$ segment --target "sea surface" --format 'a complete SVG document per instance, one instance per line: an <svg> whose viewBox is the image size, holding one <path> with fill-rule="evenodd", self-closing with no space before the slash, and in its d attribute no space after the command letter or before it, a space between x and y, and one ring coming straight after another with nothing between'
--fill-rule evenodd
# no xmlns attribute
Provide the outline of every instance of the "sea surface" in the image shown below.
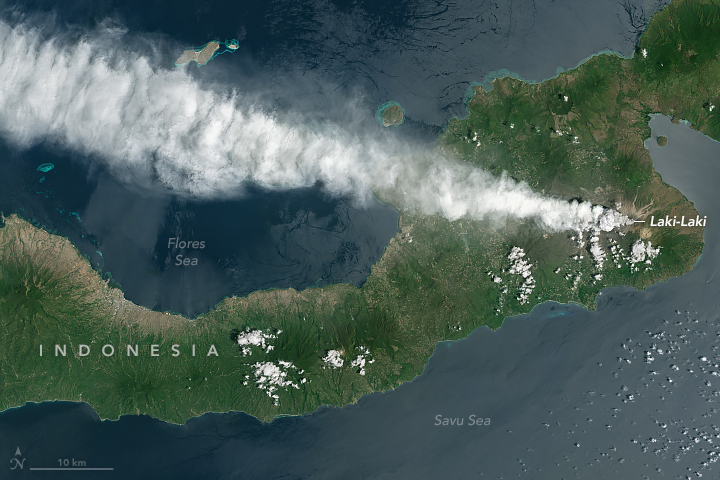
<svg viewBox="0 0 720 480"><path fill-rule="evenodd" d="M481 327L461 341L439 343L423 374L392 391L367 395L356 404L341 408L323 407L310 415L278 418L268 424L242 413L208 413L181 426L167 424L146 416L126 416L116 421L101 421L88 404L59 402L31 404L0 413L0 458L12 459L19 446L27 468L6 478L77 478L77 474L28 472L27 467L51 467L66 458L86 461L88 466L112 468L92 478L241 478L326 479L349 478L654 478L718 478L716 460L720 453L720 356L717 339L720 335L720 225L712 214L720 209L716 183L720 175L720 144L682 124L672 124L668 117L656 116L651 120L652 136L645 143L663 180L683 191L708 221L705 231L706 246L696 268L684 276L654 285L643 291L625 287L605 288L597 299L597 311L553 303L542 304L527 315L509 318L497 332ZM463 425L437 425L439 419L463 419ZM660 134L670 138L663 149L655 144Z"/></svg>
<svg viewBox="0 0 720 480"><path fill-rule="evenodd" d="M440 343L422 375L391 392L371 394L344 408L324 407L311 414L263 423L243 413L209 413L178 427L141 415L102 422L88 404L60 402L30 404L0 413L0 460L25 459L24 468L4 472L0 478L78 478L79 472L30 472L29 468L55 467L66 459L113 470L82 473L89 478L252 478L677 478L718 475L714 459L720 455L720 423L715 418L720 387L717 347L720 225L711 216L720 207L715 184L720 172L718 144L684 126L656 116L652 121L653 137L645 143L665 181L679 188L708 219L705 253L693 272L642 291L621 287L603 290L596 312L552 303L540 305L531 314L509 319L496 333L482 327L460 342ZM465 115L463 100L470 85L509 72L535 82L574 66L593 53L609 49L629 56L651 15L667 1L411 2L268 1L221 4L170 2L67 2L59 12L54 1L13 2L23 12L49 12L58 23L91 26L97 21L116 22L131 30L155 34L169 66L180 50L218 38L239 38L241 50L215 59L195 73L206 82L237 82L249 91L274 87L276 107L322 113L335 122L349 116L340 98L355 98L356 114L373 124L376 106L391 100L401 103L408 118L392 134L430 145L449 117ZM151 193L119 182L88 158L60 152L48 144L23 153L0 144L0 211L17 212L70 238L96 267L122 285L127 297L143 305L193 316L209 309L225 295L270 287L305 286L341 281L360 285L397 229L397 211L378 202L366 210L345 199L327 198L320 187L287 192L250 191L242 198L213 203L189 202L158 191ZM165 244L169 237L206 241L195 274L173 272L174 255ZM437 418L463 419L463 425L437 426ZM669 145L657 148L655 136L668 135ZM471 416L490 420L488 425L469 425ZM37 172L38 164L53 162L51 172Z"/></svg>
<svg viewBox="0 0 720 480"><path fill-rule="evenodd" d="M318 286L342 282L362 286L389 241L398 231L398 210L373 199L365 206L356 206L348 199L328 197L320 187L277 191L248 187L240 198L212 201L194 201L120 182L91 159L55 152L43 146L22 153L0 144L0 212L15 213L71 240L98 270L121 286L126 298L140 305L162 311L171 311L193 317L206 312L227 296L248 294L259 289ZM42 163L52 163L55 167L48 172L36 171ZM176 248L182 242L198 241L197 247ZM178 264L187 258L191 265Z"/></svg>
<svg viewBox="0 0 720 480"><path fill-rule="evenodd" d="M200 47L210 40L237 38L241 46L235 54L220 56L201 70L210 78L222 78L242 85L243 92L274 85L272 98L306 110L331 111L339 102L335 93L356 97L370 120L378 105L390 100L398 101L406 110L405 131L411 131L414 122L442 127L451 116L465 116L463 100L471 82L483 82L504 71L538 82L574 67L590 55L609 49L629 56L652 15L670 1L666 0L535 0L527 3L509 0L394 0L283 0L228 2L151 1L139 0L112 1L78 0L64 2L60 10L54 0L26 0L15 3L25 12L49 12L58 22L93 27L99 20L111 26L115 22L132 32L151 32L171 36L173 44L162 43L168 66L172 65L181 50L190 46Z"/></svg>
<svg viewBox="0 0 720 480"><path fill-rule="evenodd" d="M463 116L469 85L510 73L534 81L550 77L597 52L612 50L628 56L652 14L668 2L662 0L559 2L438 2L365 0L357 2L317 0L224 3L71 0L58 9L57 3L43 0L0 1L0 18L12 24L42 25L47 34L74 35L114 28L129 32L117 47L138 51L157 63L157 68L171 68L182 50L216 39L238 39L240 47L235 53L219 56L201 68L188 68L206 88L233 88L253 98L271 112L299 112L308 122L331 122L343 128L395 137L431 148L443 126L453 116ZM148 190L116 180L93 158L67 151L48 141L29 150L17 150L0 139L0 212L16 214L70 239L97 270L120 286L129 300L146 307L193 317L208 311L226 297L269 288L301 288L344 282L360 287L398 229L398 211L373 199L368 206L324 194L322 185L298 190L269 191L248 187L241 197L211 202L191 201L158 189ZM389 101L399 101L407 115L402 127L384 131L373 118L378 106ZM180 250L170 245L171 239L205 241L205 248ZM47 162L56 165L50 172L38 172L36 167ZM188 258L190 265L177 264Z"/></svg>

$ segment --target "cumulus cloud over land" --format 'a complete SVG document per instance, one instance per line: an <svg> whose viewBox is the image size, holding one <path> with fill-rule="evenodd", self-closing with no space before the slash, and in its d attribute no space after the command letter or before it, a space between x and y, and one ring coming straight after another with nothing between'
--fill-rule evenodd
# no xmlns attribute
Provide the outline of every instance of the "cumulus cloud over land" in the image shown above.
<svg viewBox="0 0 720 480"><path fill-rule="evenodd" d="M351 196L362 202L374 191L401 207L452 219L496 217L535 218L547 230L598 228L608 230L628 219L602 207L543 196L507 177L494 177L485 171L393 139L347 130L332 122L314 122L297 114L292 118L267 112L235 89L224 94L204 87L184 69L166 69L143 55L99 45L100 32L69 43L43 37L38 31L23 25L13 27L0 21L0 135L21 149L46 141L102 159L114 173L128 180L160 184L178 194L204 198L216 198L236 194L245 181L268 187L302 187L321 183L330 194Z"/></svg>

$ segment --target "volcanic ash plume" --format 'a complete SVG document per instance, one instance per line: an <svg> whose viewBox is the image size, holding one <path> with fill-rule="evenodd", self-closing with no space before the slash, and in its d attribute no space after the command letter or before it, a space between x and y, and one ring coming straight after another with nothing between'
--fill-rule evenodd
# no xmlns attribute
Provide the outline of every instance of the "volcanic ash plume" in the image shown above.
<svg viewBox="0 0 720 480"><path fill-rule="evenodd" d="M100 47L104 32L88 33L83 39L70 42L58 38L43 38L38 31L23 25L13 27L0 21L0 135L19 148L28 148L44 141L100 159L118 176L127 181L161 185L179 194L208 199L235 195L246 181L270 188L292 188L321 184L330 194L351 196L361 203L374 191L400 207L428 214L439 214L451 220L461 218L512 217L534 219L550 231L596 229L607 231L630 222L626 216L602 207L543 196L505 176L497 178L479 169L374 133L344 130L340 125L303 118L301 114L284 117L264 111L257 103L233 90L223 94L203 87L182 68L169 70L153 64L149 57L118 48Z"/></svg>

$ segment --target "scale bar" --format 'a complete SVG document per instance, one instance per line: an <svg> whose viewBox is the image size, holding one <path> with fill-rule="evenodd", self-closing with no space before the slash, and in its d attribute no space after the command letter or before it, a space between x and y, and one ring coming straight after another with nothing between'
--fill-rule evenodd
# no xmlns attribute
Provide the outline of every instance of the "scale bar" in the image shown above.
<svg viewBox="0 0 720 480"><path fill-rule="evenodd" d="M28 470L35 471L112 471L115 469L111 467L104 467L106 468L100 467L50 467L46 468L38 467L33 467Z"/></svg>

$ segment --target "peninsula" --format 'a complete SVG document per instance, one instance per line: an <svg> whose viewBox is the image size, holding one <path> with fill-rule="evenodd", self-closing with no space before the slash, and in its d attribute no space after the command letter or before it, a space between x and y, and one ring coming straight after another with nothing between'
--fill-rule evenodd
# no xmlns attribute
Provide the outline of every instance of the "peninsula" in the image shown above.
<svg viewBox="0 0 720 480"><path fill-rule="evenodd" d="M593 310L598 293L608 286L625 285L640 288L689 272L702 251L704 220L681 192L661 181L642 142L651 136L648 113L662 113L691 121L694 128L720 141L720 111L714 108L720 95L720 0L675 0L652 19L632 59L602 54L544 83L531 84L512 78L495 79L491 92L476 87L465 119L453 119L436 143L439 150L499 175L503 172L545 194L585 200L611 207L637 220L647 221L607 232L544 232L531 222L509 221L502 225L463 219L452 222L439 217L403 212L399 221L401 230L389 244L362 288L341 284L301 291L273 289L226 299L213 310L193 320L136 306L108 284L67 239L51 234L16 216L4 217L0 235L0 339L0 410L32 401L61 400L88 402L104 418L141 413L178 424L205 412L243 411L262 419L314 411L320 404L346 405L371 392L391 389L421 373L438 341L461 339L480 326L498 328L506 317L526 313L542 301L575 302ZM157 346L158 355L102 355L105 345L126 349L126 345ZM217 43L183 58L205 64L219 47ZM655 219L702 219L702 223L654 227ZM192 352L194 344L203 353L172 356L172 351ZM211 344L218 354L206 355Z"/></svg>

